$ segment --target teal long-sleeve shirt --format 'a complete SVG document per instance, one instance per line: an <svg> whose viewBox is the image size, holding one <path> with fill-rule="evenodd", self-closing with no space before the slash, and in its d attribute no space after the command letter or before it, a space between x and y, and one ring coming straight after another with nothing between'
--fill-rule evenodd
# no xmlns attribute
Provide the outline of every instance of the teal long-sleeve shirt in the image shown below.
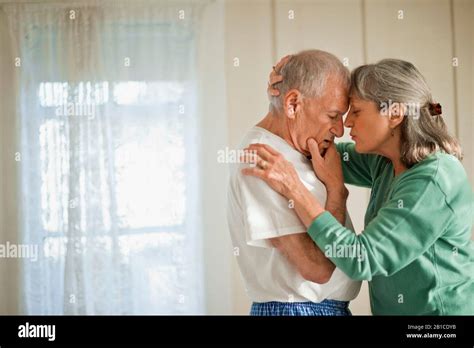
<svg viewBox="0 0 474 348"><path fill-rule="evenodd" d="M471 231L473 223L473 193L462 165L454 156L437 152L395 177L392 163L382 156L361 154L356 152L353 143L339 143L337 148L342 160L345 183L371 188L371 195L365 218L365 230L358 235L343 226L327 211L320 215L313 221L308 232L313 240L338 268L354 280L368 280L372 313L376 315L443 315L474 314L474 244L471 240Z"/></svg>

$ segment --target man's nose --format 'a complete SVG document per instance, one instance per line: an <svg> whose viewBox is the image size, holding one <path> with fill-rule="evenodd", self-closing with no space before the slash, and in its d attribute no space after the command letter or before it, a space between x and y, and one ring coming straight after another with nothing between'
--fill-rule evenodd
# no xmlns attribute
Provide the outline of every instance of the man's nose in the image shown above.
<svg viewBox="0 0 474 348"><path fill-rule="evenodd" d="M342 116L338 121L332 128L331 130L333 134L337 137L342 137L344 133L344 129L343 125Z"/></svg>

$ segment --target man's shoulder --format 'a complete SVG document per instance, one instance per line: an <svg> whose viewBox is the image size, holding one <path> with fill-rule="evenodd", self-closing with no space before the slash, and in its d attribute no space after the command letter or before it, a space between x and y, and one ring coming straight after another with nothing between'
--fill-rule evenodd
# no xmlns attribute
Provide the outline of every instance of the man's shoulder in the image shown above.
<svg viewBox="0 0 474 348"><path fill-rule="evenodd" d="M265 129L261 128L257 126L254 126L246 132L241 141L239 148L244 148L251 144L258 143L265 144L269 145L273 147L278 151L282 151L283 140L276 135Z"/></svg>
<svg viewBox="0 0 474 348"><path fill-rule="evenodd" d="M266 183L266 182L259 178L242 174L241 170L250 164L242 162L232 163L230 174L231 195L236 195L238 191L240 196L251 196L260 198L264 201L286 200L270 187ZM240 151L251 144L256 143L267 144L285 156L288 153L284 151L284 140L264 129L257 127L253 127L246 133L242 139L238 149Z"/></svg>
<svg viewBox="0 0 474 348"><path fill-rule="evenodd" d="M243 149L247 147L252 144L256 144L256 143L269 145L276 150L286 156L287 152L284 146L284 140L275 135L269 131L259 127L254 126L245 133L240 142L240 143L235 151L240 155L243 155ZM241 174L241 169L248 166L249 164L241 161L237 161L232 163L230 176L232 181L256 181L258 182L262 180L249 176L245 176Z"/></svg>

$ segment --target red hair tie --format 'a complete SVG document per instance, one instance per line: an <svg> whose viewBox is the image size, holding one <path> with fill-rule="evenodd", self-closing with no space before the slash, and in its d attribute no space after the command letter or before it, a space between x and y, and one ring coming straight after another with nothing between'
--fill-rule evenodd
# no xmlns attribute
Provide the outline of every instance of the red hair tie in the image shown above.
<svg viewBox="0 0 474 348"><path fill-rule="evenodd" d="M442 108L441 104L437 103L430 103L429 106L429 111L432 116L442 115Z"/></svg>

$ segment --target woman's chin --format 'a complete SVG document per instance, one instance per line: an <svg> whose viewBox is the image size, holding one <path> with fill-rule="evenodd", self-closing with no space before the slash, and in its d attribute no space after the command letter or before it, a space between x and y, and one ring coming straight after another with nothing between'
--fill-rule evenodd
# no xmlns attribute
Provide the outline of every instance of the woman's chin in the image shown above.
<svg viewBox="0 0 474 348"><path fill-rule="evenodd" d="M355 141L355 145L354 147L357 152L362 153L364 151L363 146L361 146L359 142Z"/></svg>

